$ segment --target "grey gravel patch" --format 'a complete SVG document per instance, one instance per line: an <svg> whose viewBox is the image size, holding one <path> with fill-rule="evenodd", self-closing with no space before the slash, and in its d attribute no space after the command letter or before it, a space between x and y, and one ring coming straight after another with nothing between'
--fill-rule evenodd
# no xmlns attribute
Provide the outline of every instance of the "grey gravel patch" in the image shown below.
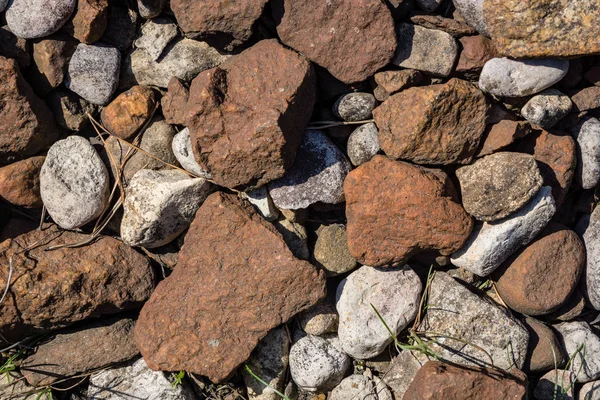
<svg viewBox="0 0 600 400"><path fill-rule="evenodd" d="M10 31L18 37L25 39L41 38L52 34L60 29L67 21L75 9L76 4L76 0L12 0L9 5L9 0L0 0L0 12L7 6L5 17Z"/></svg>

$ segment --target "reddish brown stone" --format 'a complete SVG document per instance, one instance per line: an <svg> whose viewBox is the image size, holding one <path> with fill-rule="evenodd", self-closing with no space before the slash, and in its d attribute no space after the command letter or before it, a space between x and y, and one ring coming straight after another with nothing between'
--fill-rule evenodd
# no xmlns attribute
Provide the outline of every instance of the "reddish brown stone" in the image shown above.
<svg viewBox="0 0 600 400"><path fill-rule="evenodd" d="M363 81L390 62L394 54L397 45L393 18L389 10L382 1L331 0L326 2L307 0L277 0L271 2L279 36L284 44L295 49L317 64L325 68L336 78L346 83Z"/></svg>
<svg viewBox="0 0 600 400"><path fill-rule="evenodd" d="M105 237L81 247L44 251L51 246L78 243L88 239L88 235L65 231L53 226L42 231L35 230L13 239L8 239L0 244L0 265L8 266L12 256L13 273L9 291L0 308L0 335L10 341L16 341L33 334L68 326L80 320L137 308L148 298L154 287L154 271L145 257L116 239ZM9 268L2 268L0 272L0 287L5 287ZM24 253L26 248L35 244L36 247Z"/></svg>
<svg viewBox="0 0 600 400"><path fill-rule="evenodd" d="M516 139L524 137L531 132L531 127L529 123L522 121L503 120L497 123L488 125L484 134L481 147L477 153L477 157L480 157L494 153L504 148L513 143Z"/></svg>
<svg viewBox="0 0 600 400"><path fill-rule="evenodd" d="M168 85L168 91L161 99L161 105L163 114L167 123L172 124L182 125L186 123L187 104L189 96L189 90L178 77L172 77Z"/></svg>
<svg viewBox="0 0 600 400"><path fill-rule="evenodd" d="M585 88L581 89L571 94L571 99L574 105L573 112L580 111L580 112L595 109L600 107L600 86L592 86Z"/></svg>
<svg viewBox="0 0 600 400"><path fill-rule="evenodd" d="M111 133L123 139L127 139L134 135L144 124L151 115L156 103L154 91L150 88L145 86L136 86L121 94L116 98L107 106L103 110L101 114L101 119L104 126Z"/></svg>
<svg viewBox="0 0 600 400"><path fill-rule="evenodd" d="M26 159L0 168L0 198L1 198L12 204L28 208L38 208L43 206L40 195L39 182L39 175L40 169L45 159L45 155Z"/></svg>
<svg viewBox="0 0 600 400"><path fill-rule="evenodd" d="M414 24L422 26L426 28L441 30L446 32L455 37L459 37L467 35L473 35L477 33L475 29L463 22L455 19L447 18L437 15L415 14L410 16L410 21Z"/></svg>
<svg viewBox="0 0 600 400"><path fill-rule="evenodd" d="M76 9L71 20L61 29L82 43L91 44L101 39L107 26L108 8L108 0L78 0Z"/></svg>
<svg viewBox="0 0 600 400"><path fill-rule="evenodd" d="M539 317L545 321L553 322L556 321L571 321L580 316L585 312L586 306L586 302L584 297L582 294L580 289L576 289L566 302L558 309L552 313Z"/></svg>
<svg viewBox="0 0 600 400"><path fill-rule="evenodd" d="M462 46L462 50L457 64L456 71L464 73L469 72L477 72L481 70L486 62L495 57L497 53L491 40L482 35L475 36L466 36L459 39Z"/></svg>
<svg viewBox="0 0 600 400"><path fill-rule="evenodd" d="M215 382L226 380L250 355L255 346L269 331L301 311L309 308L325 296L325 275L309 263L295 258L276 229L259 215L252 207L235 196L217 192L208 197L200 208L185 238L177 266L169 277L162 281L142 310L135 329L136 342L150 368L170 371L183 370L206 376Z"/></svg>
<svg viewBox="0 0 600 400"><path fill-rule="evenodd" d="M485 128L488 108L485 96L478 88L463 80L451 79L448 83L421 87L413 87L392 96L372 112L379 131L379 142L382 150L391 158L408 160L420 164L468 164L477 150Z"/></svg>
<svg viewBox="0 0 600 400"><path fill-rule="evenodd" d="M35 89L39 93L45 94L57 87L62 83L68 67L69 61L76 48L77 42L70 36L63 34L57 34L33 44L33 58L35 65L35 72L33 76Z"/></svg>
<svg viewBox="0 0 600 400"><path fill-rule="evenodd" d="M528 351L523 370L529 372L545 372L552 369L556 366L562 366L567 361L563 349L552 328L537 320L529 317L525 319L524 324L529 332L529 338Z"/></svg>
<svg viewBox="0 0 600 400"><path fill-rule="evenodd" d="M472 368L460 367L442 363L438 361L428 361L419 370L404 395L403 400L463 400L467 399L480 400L521 400L527 395L526 376L517 369L516 376L494 369Z"/></svg>
<svg viewBox="0 0 600 400"><path fill-rule="evenodd" d="M504 301L511 309L527 315L541 315L551 313L564 304L575 289L585 264L585 248L576 233L560 224L551 223L537 239L516 255L493 275L498 292Z"/></svg>
<svg viewBox="0 0 600 400"><path fill-rule="evenodd" d="M346 208L348 243L350 254L365 265L376 266L396 266L404 264L411 256L419 252L430 250L437 250L443 255L448 255L462 247L472 230L473 222L461 205L453 199L454 187L447 175L439 170L432 170L415 166L408 163L393 161L384 156L376 156L371 160L352 171L347 177L344 184L346 200Z"/></svg>
<svg viewBox="0 0 600 400"><path fill-rule="evenodd" d="M420 83L423 77L420 71L406 69L404 70L385 71L374 74L375 83L379 86L375 87L374 94L378 101L385 101L391 95Z"/></svg>

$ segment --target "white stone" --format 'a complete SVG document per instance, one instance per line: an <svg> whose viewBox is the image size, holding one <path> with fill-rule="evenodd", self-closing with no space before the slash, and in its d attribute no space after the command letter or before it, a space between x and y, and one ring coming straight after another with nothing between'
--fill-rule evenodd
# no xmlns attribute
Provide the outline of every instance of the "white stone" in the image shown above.
<svg viewBox="0 0 600 400"><path fill-rule="evenodd" d="M459 13L468 24L477 30L481 34L489 37L490 36L484 14L483 9L483 4L484 0L453 0L454 5Z"/></svg>
<svg viewBox="0 0 600 400"><path fill-rule="evenodd" d="M242 193L242 197L249 201L255 208L266 220L270 221L274 221L278 219L279 214L279 210L275 207L266 187L262 187L246 192Z"/></svg>
<svg viewBox="0 0 600 400"><path fill-rule="evenodd" d="M358 166L370 160L380 151L380 147L378 139L378 130L376 124L372 122L361 126L354 130L348 138L347 147L347 153L350 160L354 166Z"/></svg>
<svg viewBox="0 0 600 400"><path fill-rule="evenodd" d="M149 54L153 61L157 61L158 60L169 43L177 37L178 33L178 26L166 18L160 17L146 22L141 29L141 35L135 42L135 48L144 49Z"/></svg>
<svg viewBox="0 0 600 400"><path fill-rule="evenodd" d="M582 236L583 241L586 248L586 266L584 274L582 278L583 282L582 288L585 296L588 301L589 305L600 311L600 207L596 207L589 218L582 218L585 227ZM585 223L585 219L588 219L587 224Z"/></svg>
<svg viewBox="0 0 600 400"><path fill-rule="evenodd" d="M328 400L393 400L391 393L385 384L380 379L375 377L373 378L368 377L366 373L362 375L352 375L344 379L339 385L334 388L328 397Z"/></svg>
<svg viewBox="0 0 600 400"><path fill-rule="evenodd" d="M579 391L578 400L600 400L600 381L592 381L594 382L589 382L583 385Z"/></svg>
<svg viewBox="0 0 600 400"><path fill-rule="evenodd" d="M599 183L600 179L600 120L592 117L584 117L578 124L571 128L571 132L577 144L577 157L578 159L575 177L576 181L585 189L592 189Z"/></svg>
<svg viewBox="0 0 600 400"><path fill-rule="evenodd" d="M382 379L392 391L396 399L402 399L404 395L418 371L428 359L420 353L411 351L403 351L393 358L389 368L386 372Z"/></svg>
<svg viewBox="0 0 600 400"><path fill-rule="evenodd" d="M184 169L200 177L211 179L210 174L198 164L194 157L192 150L192 146L189 128L185 128L174 136L172 144L172 149L175 156L178 161Z"/></svg>
<svg viewBox="0 0 600 400"><path fill-rule="evenodd" d="M5 17L10 31L18 37L25 39L32 39L45 37L57 31L66 23L73 12L77 3L76 0L0 0L0 12L7 6Z"/></svg>
<svg viewBox="0 0 600 400"><path fill-rule="evenodd" d="M570 112L573 104L570 98L561 92L555 89L547 89L530 99L521 110L521 115L532 124L545 129L551 128Z"/></svg>
<svg viewBox="0 0 600 400"><path fill-rule="evenodd" d="M570 369L575 374L577 381L583 383L600 379L600 337L594 333L588 323L578 321L576 322L566 322L554 326L563 345L566 350L568 358L572 360Z"/></svg>

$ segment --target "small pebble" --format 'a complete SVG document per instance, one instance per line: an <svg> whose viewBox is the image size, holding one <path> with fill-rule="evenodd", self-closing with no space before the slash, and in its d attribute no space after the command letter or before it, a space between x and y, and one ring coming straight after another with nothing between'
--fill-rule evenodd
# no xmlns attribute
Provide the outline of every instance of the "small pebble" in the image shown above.
<svg viewBox="0 0 600 400"><path fill-rule="evenodd" d="M376 100L373 94L357 92L343 95L337 100L333 106L333 111L336 116L342 120L351 122L356 121L360 121L370 119L372 116L372 112L376 105Z"/></svg>
<svg viewBox="0 0 600 400"><path fill-rule="evenodd" d="M330 225L322 225L316 230L317 238L314 250L314 257L317 265L325 269L328 276L334 276L348 272L357 267L357 261L350 254L348 249L346 227L341 224L332 224Z"/></svg>
<svg viewBox="0 0 600 400"><path fill-rule="evenodd" d="M334 304L328 298L310 309L301 313L298 317L298 321L302 329L309 335L321 336L330 333L337 333L339 318Z"/></svg>
<svg viewBox="0 0 600 400"><path fill-rule="evenodd" d="M571 133L577 144L577 167L575 177L577 182L585 189L591 189L597 186L600 179L600 120L592 117L585 117L576 125L571 128Z"/></svg>
<svg viewBox="0 0 600 400"><path fill-rule="evenodd" d="M378 138L378 132L379 132L375 123L371 122L361 126L354 130L349 136L347 146L347 153L350 160L354 166L358 166L368 161L378 153L380 149Z"/></svg>
<svg viewBox="0 0 600 400"><path fill-rule="evenodd" d="M266 187L263 187L242 193L242 197L248 200L255 208L266 220L271 221L277 220L279 214L279 210L275 207Z"/></svg>
<svg viewBox="0 0 600 400"><path fill-rule="evenodd" d="M32 39L45 37L59 30L67 21L75 9L76 5L76 0L12 0L6 10L6 21L11 32L18 37L25 39ZM7 0L0 0L0 12L6 7Z"/></svg>
<svg viewBox="0 0 600 400"><path fill-rule="evenodd" d="M546 129L552 128L556 124L571 111L573 104L569 97L555 89L547 89L530 99L521 110L522 116L534 125Z"/></svg>

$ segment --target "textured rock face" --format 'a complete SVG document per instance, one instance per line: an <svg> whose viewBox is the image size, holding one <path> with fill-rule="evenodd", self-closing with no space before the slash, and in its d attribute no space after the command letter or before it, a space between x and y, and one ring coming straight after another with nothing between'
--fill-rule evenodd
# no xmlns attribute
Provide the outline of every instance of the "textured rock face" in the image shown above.
<svg viewBox="0 0 600 400"><path fill-rule="evenodd" d="M155 105L155 97L154 92L151 88L143 86L136 86L125 92L120 95L101 111L101 119L104 126L111 133L123 139L128 139L144 124L151 114Z"/></svg>
<svg viewBox="0 0 600 400"><path fill-rule="evenodd" d="M380 147L378 137L379 132L375 123L372 122L361 126L352 132L348 139L347 146L347 153L349 158L353 165L358 166L368 161L380 151Z"/></svg>
<svg viewBox="0 0 600 400"><path fill-rule="evenodd" d="M189 128L185 128L174 136L172 142L172 151L177 160L184 169L200 177L210 178L210 174L199 165L196 161L193 154Z"/></svg>
<svg viewBox="0 0 600 400"><path fill-rule="evenodd" d="M372 112L376 105L376 99L371 93L352 92L341 96L333 106L332 110L337 117L345 121L359 121L371 118Z"/></svg>
<svg viewBox="0 0 600 400"><path fill-rule="evenodd" d="M576 383L574 378L574 374L570 371L559 369L553 369L542 376L537 383L534 390L534 398L538 400L551 400L555 399L568 400L574 400L574 388Z"/></svg>
<svg viewBox="0 0 600 400"><path fill-rule="evenodd" d="M595 109L600 107L600 87L596 86L588 87L579 90L571 95L571 99L574 105L574 109L578 111L585 111Z"/></svg>
<svg viewBox="0 0 600 400"><path fill-rule="evenodd" d="M39 173L45 158L44 156L37 156L13 163L7 166L0 168L0 198L5 200L12 204L28 208L37 208L42 207L42 200L40 196Z"/></svg>
<svg viewBox="0 0 600 400"><path fill-rule="evenodd" d="M421 357L419 353L410 351L403 351L393 358L388 369L382 378L384 383L391 389L396 399L402 399L409 386L419 370L427 360L425 357Z"/></svg>
<svg viewBox="0 0 600 400"><path fill-rule="evenodd" d="M294 257L277 231L255 211L236 197L216 192L207 198L199 210L185 238L185 243L180 253L177 267L169 277L161 282L141 311L135 331L137 344L151 369L184 370L204 375L216 382L228 378L241 363L247 359L256 345L271 329L318 302L325 294L325 278L313 266Z"/></svg>
<svg viewBox="0 0 600 400"><path fill-rule="evenodd" d="M484 0L453 0L453 3L460 14L470 26L474 27L478 31L485 36L489 36L488 27L484 14L483 7Z"/></svg>
<svg viewBox="0 0 600 400"><path fill-rule="evenodd" d="M12 0L6 11L6 21L11 31L17 36L21 38L28 39L40 38L51 34L59 30L69 18L74 10L76 5L76 0Z"/></svg>
<svg viewBox="0 0 600 400"><path fill-rule="evenodd" d="M487 61L496 56L496 50L491 40L482 35L478 35L476 36L464 36L459 39L463 49L462 49L456 68L456 72L469 73L475 73L481 70Z"/></svg>
<svg viewBox="0 0 600 400"><path fill-rule="evenodd" d="M7 266L9 257L13 256L13 274L9 294L5 299L0 314L0 333L9 341L16 341L32 334L68 326L80 320L139 307L150 295L154 287L154 272L146 258L116 239L104 237L84 247L66 248L50 251L43 251L49 246L77 243L87 239L87 235L62 231L54 226L43 231L35 230L0 244L0 262ZM32 244L39 240L39 246L29 251L25 257L23 244ZM6 287L7 269L0 274L0 284Z"/></svg>
<svg viewBox="0 0 600 400"><path fill-rule="evenodd" d="M377 85L377 86L374 90L374 95L378 101L385 101L391 95L418 84L422 81L423 76L419 71L407 69L406 70L390 71L385 71L379 72L374 75L374 79Z"/></svg>
<svg viewBox="0 0 600 400"><path fill-rule="evenodd" d="M496 123L488 125L484 134L482 141L482 144L475 157L480 157L494 153L506 147L511 144L517 139L528 135L532 131L531 127L527 122L521 121L516 121L508 119L503 119Z"/></svg>
<svg viewBox="0 0 600 400"><path fill-rule="evenodd" d="M573 359L570 366L570 371L574 373L578 382L589 382L600 378L600 338L591 327L588 323L580 321L575 322L566 322L555 326L562 344L565 347L568 357Z"/></svg>
<svg viewBox="0 0 600 400"><path fill-rule="evenodd" d="M336 78L346 83L361 82L384 66L391 60L396 48L396 40L392 15L384 3L379 1L359 2L348 0L336 0L328 2L316 2L309 0L277 0L272 3L274 17L277 23L277 32L283 43L295 49L317 64L325 68ZM352 53L352 58L346 55Z"/></svg>
<svg viewBox="0 0 600 400"><path fill-rule="evenodd" d="M93 115L96 111L96 106L91 104L71 91L67 90L57 89L50 93L46 100L52 111L59 126L70 131L78 131L90 123L86 113Z"/></svg>
<svg viewBox="0 0 600 400"><path fill-rule="evenodd" d="M334 224L330 225L323 225L318 228L316 232L318 237L315 245L313 254L317 264L325 269L328 276L333 276L345 273L355 268L357 264L355 259L350 255L347 244L347 235L345 226L340 224Z"/></svg>
<svg viewBox="0 0 600 400"><path fill-rule="evenodd" d="M584 280L585 295L591 306L600 311L600 222L600 208L596 207L590 218L589 224L582 236L586 249L586 266Z"/></svg>
<svg viewBox="0 0 600 400"><path fill-rule="evenodd" d="M141 27L141 36L135 40L136 48L144 49L152 59L154 61L158 61L166 48L179 34L178 26L169 19L168 18L160 17L148 21Z"/></svg>
<svg viewBox="0 0 600 400"><path fill-rule="evenodd" d="M560 366L564 365L567 361L562 346L559 341L552 328L532 318L529 317L525 319L524 324L528 329L530 336L528 354L526 358L523 370L527 372L542 372L547 371L555 367L555 365Z"/></svg>
<svg viewBox="0 0 600 400"><path fill-rule="evenodd" d="M54 88L58 87L63 81L65 73L68 67L69 61L77 45L77 41L73 40L70 36L59 33L47 39L38 41L33 44L33 58L35 65L35 71L31 78L34 86L37 92L43 95L49 92Z"/></svg>
<svg viewBox="0 0 600 400"><path fill-rule="evenodd" d="M488 108L484 94L471 84L458 79L451 79L448 83L408 89L391 97L373 111L373 115L379 130L379 142L382 150L391 158L404 159L421 164L438 164L469 163L478 147L485 128Z"/></svg>
<svg viewBox="0 0 600 400"><path fill-rule="evenodd" d="M82 43L91 44L99 40L103 35L107 25L108 10L109 0L77 0L77 8L73 15L72 20L65 25L64 30Z"/></svg>
<svg viewBox="0 0 600 400"><path fill-rule="evenodd" d="M596 0L524 0L486 0L483 7L486 21L488 22L490 33L499 52L504 55L517 58L542 57L576 57L600 52L600 44L597 39L600 34L600 6Z"/></svg>
<svg viewBox="0 0 600 400"><path fill-rule="evenodd" d="M298 315L298 320L300 327L309 335L321 336L329 333L336 333L338 329L339 316L338 315L334 303L328 299L327 299L308 310Z"/></svg>
<svg viewBox="0 0 600 400"><path fill-rule="evenodd" d="M372 266L401 265L413 255L421 251L430 250L437 250L442 254L447 255L463 246L473 227L472 220L460 205L451 197L455 190L448 177L443 172L421 168L402 162L393 161L384 156L378 156L349 173L344 184L347 206L346 211L349 252L363 264Z"/></svg>

